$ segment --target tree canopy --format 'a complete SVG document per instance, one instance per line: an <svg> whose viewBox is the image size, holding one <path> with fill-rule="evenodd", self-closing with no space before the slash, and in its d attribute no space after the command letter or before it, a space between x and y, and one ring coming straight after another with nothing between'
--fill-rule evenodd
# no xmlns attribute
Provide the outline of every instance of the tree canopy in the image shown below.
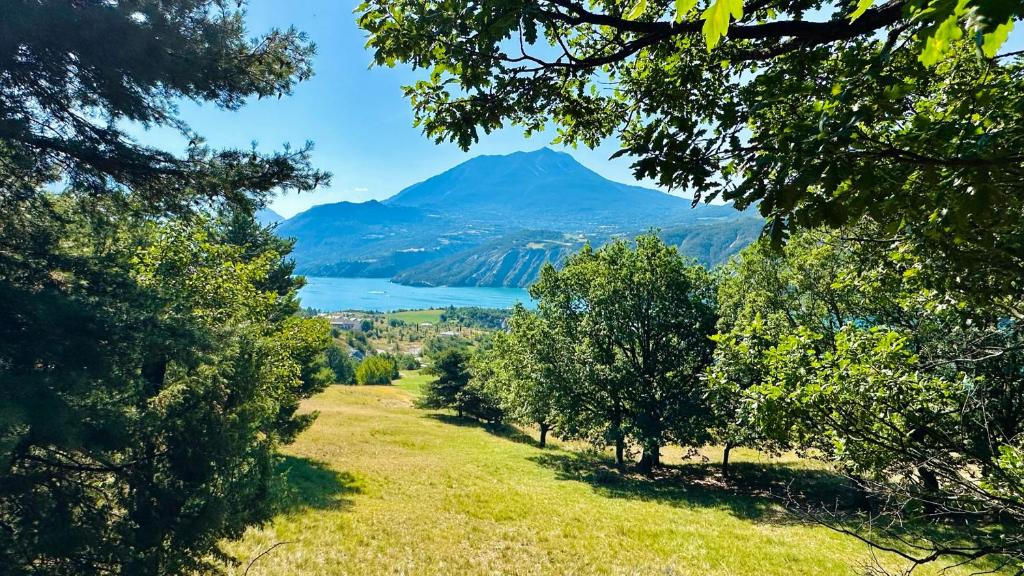
<svg viewBox="0 0 1024 576"><path fill-rule="evenodd" d="M634 159L635 174L694 194L695 201L725 198L740 208L755 206L770 219L769 231L780 241L791 228L854 223L866 216L884 225L877 240L902 236L952 272L940 279L971 294L1002 295L1019 292L1024 244L1017 223L1024 214L1018 184L1022 171L1022 55L999 50L1021 15L1021 2L997 0L928 3L909 0L843 2L710 0L706 3L662 0L547 0L422 2L407 0L374 0L362 3L360 23L369 32L378 65L406 63L426 71L423 79L405 89L426 135L469 147L484 133L512 123L530 132L556 126L560 143L591 146L614 136Z"/></svg>
<svg viewBox="0 0 1024 576"><path fill-rule="evenodd" d="M552 411L550 419L564 438L584 438L601 445L616 444L616 460L622 465L627 439L642 450L641 467L648 471L659 465L661 448L669 442L692 446L704 444L710 416L706 406L702 376L711 359L715 313L713 280L703 267L687 264L674 248L666 245L655 235L637 237L634 245L619 239L595 251L587 247L569 258L560 271L548 265L530 291L538 303L537 320L513 316L512 333L499 341L494 350L507 363L520 363L518 375L509 375L505 369L503 397L512 404L514 415ZM540 395L524 403L523 393Z"/></svg>
<svg viewBox="0 0 1024 576"><path fill-rule="evenodd" d="M298 31L272 31L254 38L245 27L244 4L210 0L143 0L131 2L3 0L0 4L0 294L0 453L0 566L16 574L177 574L212 570L220 542L269 517L281 479L276 450L310 424L314 415L298 415L299 402L332 380L324 358L330 328L323 321L299 317L296 293L301 284L286 258L293 245L254 222L253 213L276 189L310 189L328 178L308 164L308 147L266 154L251 150L212 150L176 114L183 98L234 110L249 98L286 94L309 74L313 47ZM128 137L133 125L176 129L190 142L182 155L143 146Z"/></svg>
<svg viewBox="0 0 1024 576"><path fill-rule="evenodd" d="M61 182L71 190L93 194L131 191L136 201L145 200L152 208L180 210L204 201L228 199L235 202L250 202L278 186L309 189L325 181L328 175L309 168L305 148L269 154L248 150L213 150L177 116L177 99L207 102L228 109L239 109L247 98L288 95L296 83L310 77L314 46L297 30L274 30L259 36L250 36L244 21L244 4L212 0L147 0L132 2L3 0L0 7L5 16L0 26L0 135L3 145L0 167L4 207L14 198L37 193L42 184ZM139 145L128 136L127 127L132 123L177 129L190 140L184 156Z"/></svg>
<svg viewBox="0 0 1024 576"><path fill-rule="evenodd" d="M874 514L903 521L901 539L915 543L901 553L914 563L934 562L940 557L968 559L999 554L1019 564L1024 558L1020 529L1024 505L1024 477L1021 473L1023 415L1019 321L1008 318L1000 304L965 306L921 282L919 263L907 257L896 270L884 247L855 241L834 230L798 234L780 254L763 243L745 250L723 275L720 294L722 317L715 363L709 374L712 387L733 393L733 438L765 449L803 449L828 460L851 477L872 499ZM949 533L929 531L932 523L965 516L977 519ZM855 523L815 510L815 515L846 531Z"/></svg>

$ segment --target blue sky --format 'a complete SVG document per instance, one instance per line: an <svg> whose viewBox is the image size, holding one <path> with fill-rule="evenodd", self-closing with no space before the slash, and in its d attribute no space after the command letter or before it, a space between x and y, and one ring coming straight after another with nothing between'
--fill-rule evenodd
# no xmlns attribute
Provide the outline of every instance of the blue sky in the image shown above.
<svg viewBox="0 0 1024 576"><path fill-rule="evenodd" d="M316 145L313 158L317 167L333 173L332 186L311 193L288 194L276 199L270 206L287 217L317 204L387 198L409 185L425 179L479 154L503 154L549 146L554 134L541 134L527 139L515 128L484 136L467 154L452 144L436 145L414 127L411 109L400 88L415 81L417 75L405 68L369 68L371 54L364 48L366 36L355 24L355 0L250 0L248 14L249 29L258 35L274 27L285 28L292 25L308 34L319 50L314 63L316 77L297 86L292 96L280 99L254 100L236 113L184 101L180 106L182 117L214 147L247 147L255 140L263 150L280 149L286 142L298 147L310 140ZM598 149L567 150L583 164L610 179L634 184L628 158L608 160L617 149L617 143L611 140ZM184 146L180 136L171 130L161 129L138 134L139 141L173 150ZM1003 51L1020 49L1024 32L1015 30Z"/></svg>
<svg viewBox="0 0 1024 576"><path fill-rule="evenodd" d="M307 33L318 46L314 78L297 86L292 97L253 101L236 113L184 101L180 106L182 117L214 147L247 147L255 140L263 150L279 149L286 142L296 146L313 141L315 166L333 173L333 182L329 189L280 197L270 206L287 217L316 204L388 198L405 187L449 168L473 156L531 150L550 144L553 134L524 138L520 130L508 129L481 138L481 142L466 154L453 144L436 145L413 126L412 110L402 94L401 86L413 82L416 75L406 68L368 68L372 55L365 49L366 35L355 25L354 1L322 0L251 0L248 13L249 29L255 34L292 25ZM622 182L634 182L627 159L608 160L617 148L613 141L596 150L569 150L580 162L607 177ZM181 148L181 139L170 130L154 130L138 135L139 141L173 149Z"/></svg>

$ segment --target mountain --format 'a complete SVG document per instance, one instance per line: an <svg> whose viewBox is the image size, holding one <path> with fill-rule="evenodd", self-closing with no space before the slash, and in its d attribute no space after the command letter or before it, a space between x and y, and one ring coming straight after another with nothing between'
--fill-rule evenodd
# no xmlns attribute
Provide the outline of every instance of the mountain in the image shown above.
<svg viewBox="0 0 1024 576"><path fill-rule="evenodd" d="M717 264L753 240L762 220L737 211L730 206L704 205L693 208L688 200L658 191L609 181L578 163L572 156L545 148L534 152L474 158L436 176L405 189L385 201L343 202L316 206L278 225L278 234L295 238L296 272L310 276L387 277L401 283L425 285L524 286L532 282L545 262L560 262L586 242L599 246L614 236L631 235L657 228L686 254L709 264Z"/></svg>
<svg viewBox="0 0 1024 576"><path fill-rule="evenodd" d="M400 272L393 277L394 281L403 284L423 286L436 286L440 285L461 286L526 287L535 280L544 264L548 262L559 264L585 244L586 237L550 231L522 231L494 239L476 247L432 260Z"/></svg>
<svg viewBox="0 0 1024 576"><path fill-rule="evenodd" d="M449 213L454 220L479 224L503 225L512 216L518 228L574 232L604 230L631 230L650 226L689 223L704 218L735 217L735 211L729 206L703 206L693 209L689 200L658 191L611 181L586 168L568 154L544 148L534 152L520 152L505 156L479 156L426 181L410 186L384 202L388 205L414 207L437 213Z"/></svg>
<svg viewBox="0 0 1024 576"><path fill-rule="evenodd" d="M274 224L278 224L286 220L285 218L270 208L264 208L256 212L255 218L258 223L263 226L268 226Z"/></svg>
<svg viewBox="0 0 1024 576"><path fill-rule="evenodd" d="M344 202L316 206L284 222L278 229L279 234L297 239L293 254L299 273L317 276L355 276L388 277L407 267L478 244L491 232L465 226L457 226L446 218L416 208L386 205L376 200L363 203Z"/></svg>

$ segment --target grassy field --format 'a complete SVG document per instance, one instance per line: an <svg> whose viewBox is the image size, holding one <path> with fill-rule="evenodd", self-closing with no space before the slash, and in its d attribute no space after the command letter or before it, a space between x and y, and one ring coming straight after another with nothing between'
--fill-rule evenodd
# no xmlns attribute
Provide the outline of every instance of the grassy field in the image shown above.
<svg viewBox="0 0 1024 576"><path fill-rule="evenodd" d="M393 382L395 386L407 392L413 396L420 395L424 387L433 377L420 371L401 372L401 378Z"/></svg>
<svg viewBox="0 0 1024 576"><path fill-rule="evenodd" d="M528 437L505 430L493 431L447 415L414 409L414 395L427 378L412 372L389 387L335 387L306 403L305 408L321 412L317 421L288 451L287 465L294 490L289 509L264 528L250 530L244 538L226 547L241 563L232 573L242 575L252 558L282 542L252 565L248 575L556 575L729 575L860 574L871 557L865 545L819 526L798 523L769 498L740 493L706 480L710 464L677 467L690 481L676 477L653 480L610 471L578 452L560 448L538 449ZM791 465L742 451L735 456L737 473L756 482L782 484L796 477L829 481L823 470L804 470L796 476ZM920 570L914 574L935 574L936 570Z"/></svg>
<svg viewBox="0 0 1024 576"><path fill-rule="evenodd" d="M444 310L437 309L435 310L420 310L400 312L395 312L387 314L388 319L395 319L403 321L408 324L416 324L427 323L436 324L440 323Z"/></svg>

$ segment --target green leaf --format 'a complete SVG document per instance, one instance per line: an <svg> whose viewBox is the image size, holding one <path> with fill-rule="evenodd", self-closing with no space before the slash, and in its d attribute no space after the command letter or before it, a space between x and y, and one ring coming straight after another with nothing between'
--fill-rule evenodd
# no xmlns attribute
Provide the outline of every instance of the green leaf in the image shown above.
<svg viewBox="0 0 1024 576"><path fill-rule="evenodd" d="M856 20L862 15L874 4L874 0L858 0L856 8L850 17L851 22Z"/></svg>
<svg viewBox="0 0 1024 576"><path fill-rule="evenodd" d="M645 12L647 8L647 0L641 0L623 17L627 20L635 20L642 16Z"/></svg>
<svg viewBox="0 0 1024 576"><path fill-rule="evenodd" d="M1000 47L1007 41L1008 37L1014 26L1014 22L1012 18L996 27L995 31L983 35L983 40L982 49L985 56L992 59L997 53Z"/></svg>
<svg viewBox="0 0 1024 576"><path fill-rule="evenodd" d="M738 20L743 17L743 0L716 0L703 12L702 16L705 20L702 30L706 41L708 51L712 50L727 33L730 21L730 16Z"/></svg>
<svg viewBox="0 0 1024 576"><path fill-rule="evenodd" d="M940 24L933 34L926 39L925 45L924 49L918 59L927 67L931 67L938 63L945 55L948 51L952 43L961 38L963 34L956 15L951 15Z"/></svg>
<svg viewBox="0 0 1024 576"><path fill-rule="evenodd" d="M675 22L680 23L684 20L686 15L696 6L697 0L675 0Z"/></svg>

